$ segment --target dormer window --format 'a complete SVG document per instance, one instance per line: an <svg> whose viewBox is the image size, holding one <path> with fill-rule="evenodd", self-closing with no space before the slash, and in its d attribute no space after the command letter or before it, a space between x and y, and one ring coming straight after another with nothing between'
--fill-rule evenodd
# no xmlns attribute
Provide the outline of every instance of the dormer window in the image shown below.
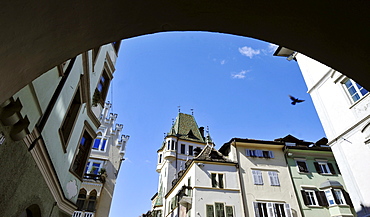
<svg viewBox="0 0 370 217"><path fill-rule="evenodd" d="M354 81L350 79L348 79L343 83L346 89L348 94L351 98L354 103L363 97L368 93L368 91L360 85Z"/></svg>
<svg viewBox="0 0 370 217"><path fill-rule="evenodd" d="M270 158L274 158L274 156L273 151L261 150L256 150L246 149L246 156L253 157Z"/></svg>

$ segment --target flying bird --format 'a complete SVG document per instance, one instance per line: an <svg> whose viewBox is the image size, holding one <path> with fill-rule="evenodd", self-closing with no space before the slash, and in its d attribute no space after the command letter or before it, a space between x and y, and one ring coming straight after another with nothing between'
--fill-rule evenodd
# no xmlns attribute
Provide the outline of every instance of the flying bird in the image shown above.
<svg viewBox="0 0 370 217"><path fill-rule="evenodd" d="M300 103L305 101L306 100L301 100L290 95L289 96L292 101L291 104L294 105L297 103Z"/></svg>

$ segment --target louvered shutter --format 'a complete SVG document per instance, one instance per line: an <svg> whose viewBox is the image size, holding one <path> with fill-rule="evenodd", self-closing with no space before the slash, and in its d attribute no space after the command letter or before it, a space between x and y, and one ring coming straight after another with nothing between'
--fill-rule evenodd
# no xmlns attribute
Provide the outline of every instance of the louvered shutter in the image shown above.
<svg viewBox="0 0 370 217"><path fill-rule="evenodd" d="M310 202L306 191L305 190L301 190L302 197L305 205L310 205Z"/></svg>
<svg viewBox="0 0 370 217"><path fill-rule="evenodd" d="M234 217L233 212L233 207L231 206L226 206L226 217Z"/></svg>
<svg viewBox="0 0 370 217"><path fill-rule="evenodd" d="M250 149L246 149L246 156L251 156L251 150Z"/></svg>
<svg viewBox="0 0 370 217"><path fill-rule="evenodd" d="M324 191L315 191L316 197L320 206L329 206L326 196Z"/></svg>
<svg viewBox="0 0 370 217"><path fill-rule="evenodd" d="M253 202L255 214L255 217L260 217L260 212L258 206L258 202Z"/></svg>
<svg viewBox="0 0 370 217"><path fill-rule="evenodd" d="M270 203L267 203L268 216L270 217L274 217L275 216L274 213L274 208L273 203L269 202Z"/></svg>
<svg viewBox="0 0 370 217"><path fill-rule="evenodd" d="M292 217L293 216L291 210L290 204L286 204L288 203L284 204L286 217Z"/></svg>
<svg viewBox="0 0 370 217"><path fill-rule="evenodd" d="M328 166L330 170L331 174L336 174L334 167L332 163L327 163Z"/></svg>
<svg viewBox="0 0 370 217"><path fill-rule="evenodd" d="M274 158L274 154L273 151L269 151L269 156L270 158Z"/></svg>
<svg viewBox="0 0 370 217"><path fill-rule="evenodd" d="M257 156L258 157L263 157L263 151L261 150L256 150Z"/></svg>
<svg viewBox="0 0 370 217"><path fill-rule="evenodd" d="M322 171L320 167L318 162L314 162L314 165L316 170L320 175L322 172Z"/></svg>
<svg viewBox="0 0 370 217"><path fill-rule="evenodd" d="M342 193L345 199L346 203L347 204L351 207L353 207L353 205L350 197L348 193L349 192L347 192L343 189L342 188Z"/></svg>
<svg viewBox="0 0 370 217"><path fill-rule="evenodd" d="M213 205L206 205L206 216L209 217L214 217L214 209Z"/></svg>
<svg viewBox="0 0 370 217"><path fill-rule="evenodd" d="M218 178L219 178L218 183L219 187L218 185L219 188L224 188L223 181L223 174L218 174Z"/></svg>

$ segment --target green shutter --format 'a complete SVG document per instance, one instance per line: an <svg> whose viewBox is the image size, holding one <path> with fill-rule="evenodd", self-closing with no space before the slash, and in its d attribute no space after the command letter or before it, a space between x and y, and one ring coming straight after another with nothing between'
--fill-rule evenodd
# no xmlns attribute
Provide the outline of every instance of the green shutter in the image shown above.
<svg viewBox="0 0 370 217"><path fill-rule="evenodd" d="M213 205L206 205L206 217L214 217L214 209Z"/></svg>
<svg viewBox="0 0 370 217"><path fill-rule="evenodd" d="M231 206L226 206L226 217L234 217L233 212L233 207Z"/></svg>

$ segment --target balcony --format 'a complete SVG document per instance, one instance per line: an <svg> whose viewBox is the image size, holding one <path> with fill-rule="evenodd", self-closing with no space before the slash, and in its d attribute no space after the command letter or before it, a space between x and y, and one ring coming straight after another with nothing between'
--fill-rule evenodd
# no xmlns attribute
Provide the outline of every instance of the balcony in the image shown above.
<svg viewBox="0 0 370 217"><path fill-rule="evenodd" d="M176 158L176 151L174 150L166 150L164 153L164 158L168 160L172 160Z"/></svg>
<svg viewBox="0 0 370 217"><path fill-rule="evenodd" d="M72 216L73 217L94 217L94 212L77 211L76 211L75 210Z"/></svg>
<svg viewBox="0 0 370 217"><path fill-rule="evenodd" d="M101 183L105 183L107 175L105 174L107 173L102 174L86 173L85 173L83 178L89 180L100 181Z"/></svg>

